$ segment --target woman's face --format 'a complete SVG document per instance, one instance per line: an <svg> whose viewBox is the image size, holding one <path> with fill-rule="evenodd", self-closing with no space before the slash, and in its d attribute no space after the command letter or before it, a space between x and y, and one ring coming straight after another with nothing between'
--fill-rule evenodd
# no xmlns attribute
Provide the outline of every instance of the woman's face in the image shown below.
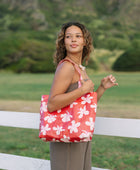
<svg viewBox="0 0 140 170"><path fill-rule="evenodd" d="M84 44L85 46L83 34L81 29L78 27L73 25L73 26L68 27L65 32L65 36L64 40L65 46L67 53L67 55L71 53L71 54L74 53L81 53L82 55Z"/></svg>

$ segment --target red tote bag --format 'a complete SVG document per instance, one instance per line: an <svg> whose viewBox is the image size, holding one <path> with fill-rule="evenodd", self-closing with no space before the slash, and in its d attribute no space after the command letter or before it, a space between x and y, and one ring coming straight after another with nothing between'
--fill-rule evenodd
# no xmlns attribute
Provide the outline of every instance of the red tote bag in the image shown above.
<svg viewBox="0 0 140 170"><path fill-rule="evenodd" d="M60 142L67 142L65 143L74 142L82 142L91 141L93 135L95 122L97 105L97 93L95 92L91 92L93 93L88 93L82 96L75 101L69 105L59 110L50 113L47 109L47 104L49 95L42 95L41 101L40 112L40 119L39 138L40 138L45 141ZM80 86L81 80L81 76L80 72L76 66L73 62L69 60L75 67L78 72L79 72L80 76L79 86Z"/></svg>

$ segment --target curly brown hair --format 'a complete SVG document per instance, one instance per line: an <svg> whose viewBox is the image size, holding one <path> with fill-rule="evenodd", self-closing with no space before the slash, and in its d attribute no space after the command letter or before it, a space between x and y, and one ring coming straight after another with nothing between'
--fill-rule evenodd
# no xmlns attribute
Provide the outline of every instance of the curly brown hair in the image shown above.
<svg viewBox="0 0 140 170"><path fill-rule="evenodd" d="M66 57L67 53L64 42L65 34L67 28L74 25L75 26L79 27L81 30L83 34L85 40L85 44L86 44L83 49L82 58L82 63L85 59L87 65L89 58L89 56L90 54L93 49L92 40L92 38L89 31L88 31L84 25L78 22L69 22L64 24L63 24L61 29L58 35L56 42L56 50L55 54L53 58L54 59L54 63L57 65L60 61Z"/></svg>

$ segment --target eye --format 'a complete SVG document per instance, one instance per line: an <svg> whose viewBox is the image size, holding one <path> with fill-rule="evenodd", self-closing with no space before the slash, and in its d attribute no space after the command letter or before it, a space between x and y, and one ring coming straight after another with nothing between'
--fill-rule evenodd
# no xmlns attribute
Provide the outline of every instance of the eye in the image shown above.
<svg viewBox="0 0 140 170"><path fill-rule="evenodd" d="M70 38L72 36L68 35L64 38Z"/></svg>
<svg viewBox="0 0 140 170"><path fill-rule="evenodd" d="M82 35L78 35L75 37L80 38L82 37Z"/></svg>

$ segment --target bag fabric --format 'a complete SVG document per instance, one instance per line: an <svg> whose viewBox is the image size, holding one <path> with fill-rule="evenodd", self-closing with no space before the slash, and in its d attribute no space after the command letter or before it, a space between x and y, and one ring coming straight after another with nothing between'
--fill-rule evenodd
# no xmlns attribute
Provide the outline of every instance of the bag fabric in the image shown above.
<svg viewBox="0 0 140 170"><path fill-rule="evenodd" d="M50 113L47 109L47 104L49 96L50 95L42 95L41 101L40 112L40 119L39 138L40 138L45 141L60 142L67 142L65 143L74 142L84 142L91 141L93 135L95 122L97 105L97 94L96 92L92 92L84 95L79 98L75 101L69 105L59 110ZM79 70L78 69L74 63L70 60L67 60L73 64L80 75L79 86L80 87L82 77ZM65 60L67 59L64 59L61 63Z"/></svg>

